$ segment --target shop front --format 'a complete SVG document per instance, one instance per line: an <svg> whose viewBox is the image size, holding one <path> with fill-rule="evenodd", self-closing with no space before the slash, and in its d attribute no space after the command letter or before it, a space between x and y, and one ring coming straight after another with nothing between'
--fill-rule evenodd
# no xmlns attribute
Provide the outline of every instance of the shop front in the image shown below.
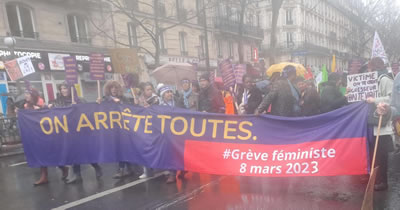
<svg viewBox="0 0 400 210"><path fill-rule="evenodd" d="M17 49L14 51L15 57L29 56L35 69L36 72L23 78L23 80L29 81L32 87L36 88L40 93L46 102L52 101L56 98L57 90L57 86L65 81L65 77L63 57L72 56L76 58L79 77L78 83L76 87L79 96L84 98L85 101L92 102L96 100L97 96L97 81L91 80L90 77L90 54L78 53L71 53L40 50L42 51L30 50L19 50ZM26 86L21 82L11 81L6 73L4 66L4 61L11 59L11 52L7 49L0 49L0 95L4 95L4 93L10 93L14 95L17 95L19 91L19 87L23 90ZM105 55L104 59L105 63L105 69L106 81L114 78L113 70L110 56ZM6 109L7 96L1 96L1 101L0 112L4 113ZM100 83L104 86L104 80Z"/></svg>

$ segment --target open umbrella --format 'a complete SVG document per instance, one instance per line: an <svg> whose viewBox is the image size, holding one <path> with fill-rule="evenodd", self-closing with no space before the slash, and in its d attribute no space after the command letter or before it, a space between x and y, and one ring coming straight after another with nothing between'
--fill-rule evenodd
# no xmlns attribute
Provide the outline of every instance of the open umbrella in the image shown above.
<svg viewBox="0 0 400 210"><path fill-rule="evenodd" d="M297 76L301 76L304 77L304 74L307 72L304 66L301 64L286 62L282 62L282 63L271 65L266 72L267 76L271 77L273 73L278 72L280 73L285 67L289 65L293 65L296 69Z"/></svg>
<svg viewBox="0 0 400 210"><path fill-rule="evenodd" d="M196 80L197 78L197 74L195 70L194 69L193 65L186 63L168 63L159 67L152 71L151 76L153 76L157 81L157 82L171 85L175 85L179 84L182 79Z"/></svg>

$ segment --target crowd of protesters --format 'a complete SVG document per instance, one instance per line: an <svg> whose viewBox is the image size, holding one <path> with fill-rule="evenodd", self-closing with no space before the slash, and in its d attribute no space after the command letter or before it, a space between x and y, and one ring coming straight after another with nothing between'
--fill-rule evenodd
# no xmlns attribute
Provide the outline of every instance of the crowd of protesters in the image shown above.
<svg viewBox="0 0 400 210"><path fill-rule="evenodd" d="M268 86L264 89L257 88L253 74L245 74L240 85L234 88L224 89L224 85L216 83L213 78L207 73L202 74L197 81L186 79L181 80L179 87L173 87L162 83L155 85L150 82L139 82L136 76L135 84L139 91L134 93L132 98L128 99L124 94L124 87L118 81L108 81L104 87L104 97L97 100L97 103L109 102L123 104L135 104L146 108L155 105L177 107L201 112L245 115L250 114L266 114L287 117L307 117L333 111L349 104L346 95L340 88L346 87L346 77L336 72L330 73L327 81L316 85L313 78L308 80L298 76L296 68L289 64L279 73L274 73L269 80ZM394 150L392 137L394 133L391 122L391 117L399 115L400 111L400 78L396 77L395 83L393 74L388 73L381 58L374 58L369 61L367 71L377 71L379 76L378 83L378 98L369 98L365 101L371 106L368 122L371 126L375 126L374 133L376 135L378 115L384 115L383 125L381 131L381 142L378 147L377 164L379 168L375 190L385 190L387 186L387 171L388 153ZM77 93L71 95L71 88L66 83L59 86L57 99L49 104L47 108L68 106L78 103L84 103L83 99L77 97ZM41 109L46 107L44 101L35 89L29 87L25 94L25 100L24 109ZM137 172L138 166L127 162L119 162L117 174L112 178L119 179L133 175ZM69 168L62 166L58 167L63 171L63 179L67 184L82 181L80 169L80 165L73 165L73 173L67 177ZM174 183L177 177L183 179L186 171L179 171L170 170L165 183ZM41 167L41 178L34 185L39 185L48 183L46 167ZM153 176L153 169L144 167L139 178L145 178ZM92 165L98 178L102 176L102 168L97 164L93 163ZM371 142L371 149L375 142Z"/></svg>

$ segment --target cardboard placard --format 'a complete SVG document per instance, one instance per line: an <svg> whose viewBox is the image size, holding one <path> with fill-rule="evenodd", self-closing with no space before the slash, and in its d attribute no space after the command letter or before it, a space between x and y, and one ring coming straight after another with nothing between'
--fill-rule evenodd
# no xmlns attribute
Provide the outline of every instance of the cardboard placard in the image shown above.
<svg viewBox="0 0 400 210"><path fill-rule="evenodd" d="M369 97L377 98L378 84L378 73L376 72L369 72L367 73L348 75L347 78L348 100L348 102L354 102L366 100Z"/></svg>

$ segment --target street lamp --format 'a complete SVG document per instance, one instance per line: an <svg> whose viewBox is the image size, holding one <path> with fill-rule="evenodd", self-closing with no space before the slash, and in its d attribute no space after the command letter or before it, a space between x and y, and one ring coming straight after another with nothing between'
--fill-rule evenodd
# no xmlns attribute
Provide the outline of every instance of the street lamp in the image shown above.
<svg viewBox="0 0 400 210"><path fill-rule="evenodd" d="M10 52L10 60L14 59L15 55L14 52L14 48L16 44L16 39L13 37L5 37L4 40L3 39L5 45L9 48Z"/></svg>

